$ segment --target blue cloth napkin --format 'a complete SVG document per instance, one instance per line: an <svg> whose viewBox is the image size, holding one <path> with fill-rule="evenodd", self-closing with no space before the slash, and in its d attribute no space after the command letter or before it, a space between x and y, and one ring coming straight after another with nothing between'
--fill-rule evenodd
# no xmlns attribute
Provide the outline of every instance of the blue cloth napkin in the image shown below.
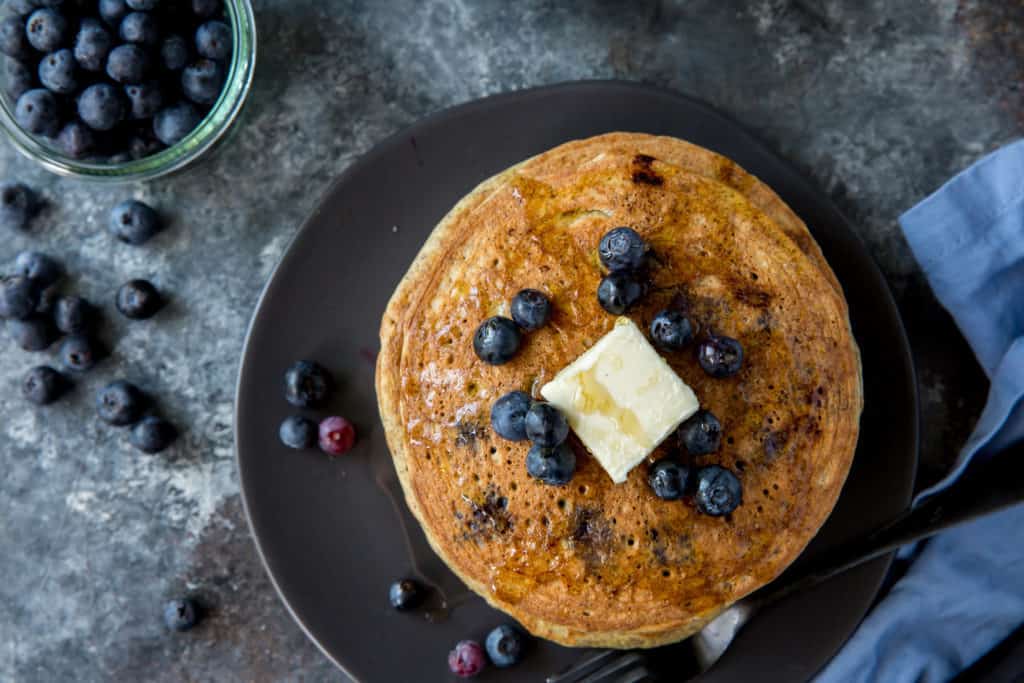
<svg viewBox="0 0 1024 683"><path fill-rule="evenodd" d="M919 494L915 503L949 486L968 468L983 467L987 457L1024 437L1024 145L1024 139L983 158L900 218L903 231L937 298L949 310L991 381L989 397L978 424L960 453L955 467L945 479ZM838 656L819 674L818 683L897 682L935 683L953 678L1024 623L1024 506L1018 506L949 531L925 544L906 573L868 616Z"/></svg>

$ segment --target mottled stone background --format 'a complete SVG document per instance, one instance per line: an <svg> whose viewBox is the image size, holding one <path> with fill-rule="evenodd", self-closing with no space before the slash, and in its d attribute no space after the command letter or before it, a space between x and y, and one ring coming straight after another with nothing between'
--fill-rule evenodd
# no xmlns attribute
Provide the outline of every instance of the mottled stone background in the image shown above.
<svg viewBox="0 0 1024 683"><path fill-rule="evenodd" d="M255 0L261 43L255 88L238 133L216 158L184 175L142 187L107 188L51 177L0 144L0 175L38 186L53 205L29 235L2 235L0 262L24 248L46 249L63 258L73 275L69 287L106 306L112 357L81 382L70 399L44 410L28 407L16 392L20 376L41 358L4 346L0 359L0 607L0 681L338 680L340 675L293 624L265 578L243 520L232 448L233 389L244 332L261 287L296 228L334 176L377 141L432 111L488 94L575 79L622 78L663 85L704 98L743 122L817 181L844 208L880 263L902 307L917 357L924 407L921 483L933 481L949 462L980 409L986 384L968 349L923 282L895 221L899 214L974 160L1024 132L1024 3L923 0L849 2L809 0L618 2L612 0L536 1ZM132 380L159 396L163 411L185 429L181 441L166 455L144 457L127 446L125 433L97 423L91 403L96 387L118 376ZM150 201L173 219L169 230L143 250L115 243L103 229L108 209L130 195ZM171 307L150 322L125 323L110 305L117 284L136 276L150 277L171 296ZM212 618L190 635L168 635L159 620L162 601L182 591L198 592L212 607Z"/></svg>

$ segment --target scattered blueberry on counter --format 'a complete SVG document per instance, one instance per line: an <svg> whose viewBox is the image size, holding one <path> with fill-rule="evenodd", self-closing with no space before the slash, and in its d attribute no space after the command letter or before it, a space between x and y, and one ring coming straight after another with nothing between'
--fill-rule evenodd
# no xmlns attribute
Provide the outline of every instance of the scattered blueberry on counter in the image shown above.
<svg viewBox="0 0 1024 683"><path fill-rule="evenodd" d="M49 348L58 338L58 333L50 317L44 314L33 313L24 319L11 319L7 321L7 329L12 339L22 350L35 352L43 351Z"/></svg>
<svg viewBox="0 0 1024 683"><path fill-rule="evenodd" d="M325 453L335 456L342 455L348 452L355 445L356 434L354 426L345 418L337 416L332 416L324 419L319 426L319 446Z"/></svg>
<svg viewBox="0 0 1024 683"><path fill-rule="evenodd" d="M525 422L527 413L533 404L532 398L523 391L513 391L499 398L493 405L491 411L491 422L493 430L502 438L513 441L522 441L528 439Z"/></svg>
<svg viewBox="0 0 1024 683"><path fill-rule="evenodd" d="M26 277L20 276L14 276L0 278L0 317L17 320L23 320L27 318L35 311L39 301L39 287Z"/></svg>
<svg viewBox="0 0 1024 683"><path fill-rule="evenodd" d="M568 422L562 413L549 403L537 402L532 405L527 412L524 420L526 437L534 444L543 448L554 448L565 442L569 434L569 426Z"/></svg>
<svg viewBox="0 0 1024 683"><path fill-rule="evenodd" d="M108 225L109 232L122 242L134 245L142 245L158 233L162 228L162 222L156 211L145 203L135 200L130 200L121 203L114 207L110 214Z"/></svg>
<svg viewBox="0 0 1024 683"><path fill-rule="evenodd" d="M286 399L290 404L302 408L313 408L322 406L330 397L333 390L333 380L329 372L316 362L305 360L294 363L286 372L284 379L285 390L284 394Z"/></svg>
<svg viewBox="0 0 1024 683"><path fill-rule="evenodd" d="M475 676L482 672L486 665L486 658L484 650L479 643L469 640L464 640L457 643L453 650L448 655L448 665L451 672L460 677L466 678Z"/></svg>
<svg viewBox="0 0 1024 683"><path fill-rule="evenodd" d="M86 335L74 334L67 337L62 343L60 349L60 356L63 367L68 370L77 373L83 373L91 370L102 357L103 353L98 343Z"/></svg>
<svg viewBox="0 0 1024 683"><path fill-rule="evenodd" d="M424 596L424 592L419 584L413 580L409 579L402 579L391 584L389 588L389 602L395 609L402 610L407 610L416 607L422 600Z"/></svg>
<svg viewBox="0 0 1024 683"><path fill-rule="evenodd" d="M148 319L154 316L163 306L163 299L154 285L147 280L135 279L124 284L118 289L115 302L117 310L129 319L138 320Z"/></svg>
<svg viewBox="0 0 1024 683"><path fill-rule="evenodd" d="M502 365L508 362L515 356L519 349L521 341L521 333L518 325L511 319L499 316L495 316L487 319L480 325L474 335L473 346L476 355L483 361L492 365Z"/></svg>
<svg viewBox="0 0 1024 683"><path fill-rule="evenodd" d="M96 316L96 312L88 301L78 296L71 295L58 298L54 304L53 313L54 321L59 331L68 335L82 335L90 332Z"/></svg>
<svg viewBox="0 0 1024 683"><path fill-rule="evenodd" d="M156 454L168 448L177 437L177 431L174 426L162 418L155 416L147 416L133 426L130 435L130 443L138 450L148 454Z"/></svg>
<svg viewBox="0 0 1024 683"><path fill-rule="evenodd" d="M164 622L168 629L179 632L187 631L196 626L200 618L200 611L197 604L191 599L187 598L171 600L165 605L163 613Z"/></svg>
<svg viewBox="0 0 1024 683"><path fill-rule="evenodd" d="M709 465L697 471L697 489L695 500L698 510L703 513L712 516L722 516L733 512L742 502L742 486L735 474L726 468L716 465Z"/></svg>
<svg viewBox="0 0 1024 683"><path fill-rule="evenodd" d="M598 252L601 263L611 272L635 272L640 270L644 267L648 250L648 246L636 231L628 227L618 227L606 233L599 243Z"/></svg>
<svg viewBox="0 0 1024 683"><path fill-rule="evenodd" d="M516 294L511 303L511 316L515 323L525 331L533 331L545 326L551 314L551 304L546 295L536 289L524 289Z"/></svg>
<svg viewBox="0 0 1024 683"><path fill-rule="evenodd" d="M655 346L661 350L669 352L680 351L693 341L694 333L694 326L690 319L678 311L666 310L658 313L654 318L650 327L650 334Z"/></svg>
<svg viewBox="0 0 1024 683"><path fill-rule="evenodd" d="M567 443L563 443L553 448L547 448L534 444L528 452L526 460L526 467L529 475L548 485L560 486L569 483L575 473L576 465L575 453Z"/></svg>
<svg viewBox="0 0 1024 683"><path fill-rule="evenodd" d="M706 455L719 450L721 444L722 430L722 425L715 415L709 411L702 409L689 418L680 426L678 431L679 445L691 455L696 456Z"/></svg>
<svg viewBox="0 0 1024 683"><path fill-rule="evenodd" d="M114 426L126 426L134 424L140 420L147 403L145 395L134 385L122 380L110 383L98 392L96 402L98 415L105 422Z"/></svg>
<svg viewBox="0 0 1024 683"><path fill-rule="evenodd" d="M317 444L319 436L318 425L310 419L300 416L294 415L286 418L279 427L279 437L282 443L290 448L298 450L314 448Z"/></svg>
<svg viewBox="0 0 1024 683"><path fill-rule="evenodd" d="M621 315L625 313L642 298L645 292L645 288L643 284L634 273L626 272L613 272L602 279L598 288L597 296L600 304L604 310L613 315Z"/></svg>
<svg viewBox="0 0 1024 683"><path fill-rule="evenodd" d="M669 458L660 460L650 467L648 475L648 482L655 495L664 500L671 501L680 500L690 489L690 472L689 468Z"/></svg>
<svg viewBox="0 0 1024 683"><path fill-rule="evenodd" d="M56 260L44 253L33 251L22 251L15 258L15 269L18 275L29 280L40 290L45 289L59 281L62 276L62 268Z"/></svg>
<svg viewBox="0 0 1024 683"><path fill-rule="evenodd" d="M744 355L742 346L738 340L728 337L709 334L707 338L700 343L697 350L697 357L699 365L709 375L716 378L724 378L732 376L738 373L742 366Z"/></svg>
<svg viewBox="0 0 1024 683"><path fill-rule="evenodd" d="M22 395L29 401L39 406L51 404L60 398L66 391L69 385L67 381L58 371L48 366L37 366L27 372L22 381Z"/></svg>
<svg viewBox="0 0 1024 683"><path fill-rule="evenodd" d="M34 192L23 184L11 182L2 182L0 186L0 226L11 229L26 230L32 220L39 211L41 203Z"/></svg>
<svg viewBox="0 0 1024 683"><path fill-rule="evenodd" d="M503 624L493 629L488 635L485 641L486 652L492 664L500 668L510 667L518 663L523 657L525 647L525 637L519 629L511 625Z"/></svg>

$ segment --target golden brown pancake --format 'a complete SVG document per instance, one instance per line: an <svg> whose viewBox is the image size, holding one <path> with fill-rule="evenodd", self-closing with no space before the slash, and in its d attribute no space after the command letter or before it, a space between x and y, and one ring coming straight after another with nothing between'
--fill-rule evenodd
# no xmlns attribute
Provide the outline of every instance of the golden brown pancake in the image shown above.
<svg viewBox="0 0 1024 683"><path fill-rule="evenodd" d="M475 591L537 635L571 646L653 647L689 636L731 603L773 579L800 554L831 512L852 462L862 404L859 355L851 334L843 292L805 226L768 187L721 156L674 138L618 133L564 144L487 180L456 205L433 232L393 296L382 323L377 385L381 417L406 498L436 552ZM569 486L553 487L529 478L524 465L529 443L504 441L489 429L491 403L510 390L526 390L539 399L539 389L613 327L615 319L599 306L595 294L602 274L596 247L604 233L622 224L635 228L654 249L651 292L628 315L645 330L656 312L670 306L684 308L703 330L738 338L746 350L743 368L734 378L712 379L700 369L691 350L664 357L722 423L725 437L718 453L689 459L693 465L719 464L733 470L742 482L744 503L726 518L701 515L690 503L657 499L646 482L648 465L672 451L671 438L618 486L576 440L577 472ZM526 287L544 290L554 305L548 325L526 336L517 358L502 366L486 365L475 356L471 341L477 325L491 315L506 315L514 293Z"/></svg>

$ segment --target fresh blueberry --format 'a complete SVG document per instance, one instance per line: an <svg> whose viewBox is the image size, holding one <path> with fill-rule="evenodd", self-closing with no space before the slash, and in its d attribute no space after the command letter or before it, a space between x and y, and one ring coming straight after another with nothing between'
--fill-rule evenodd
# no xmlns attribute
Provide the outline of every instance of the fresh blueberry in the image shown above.
<svg viewBox="0 0 1024 683"><path fill-rule="evenodd" d="M95 310L89 302L80 296L62 296L55 302L53 310L53 317L58 330L65 334L72 335L78 335L87 334L92 328L96 315Z"/></svg>
<svg viewBox="0 0 1024 683"><path fill-rule="evenodd" d="M461 678L473 677L480 673L486 667L486 659L484 650L476 641L464 640L457 643L453 650L448 654L448 665L452 673Z"/></svg>
<svg viewBox="0 0 1024 683"><path fill-rule="evenodd" d="M66 95L75 92L79 86L76 75L76 61L71 50L65 48L52 53L44 57L39 63L39 81L47 89L56 94Z"/></svg>
<svg viewBox="0 0 1024 683"><path fill-rule="evenodd" d="M169 71L179 71L187 65L190 58L190 53L187 41L181 35L171 35L164 40L161 46L161 59L164 68Z"/></svg>
<svg viewBox="0 0 1024 683"><path fill-rule="evenodd" d="M159 141L140 136L134 136L129 140L128 147L128 151L132 159L137 160L149 157L165 149L165 146Z"/></svg>
<svg viewBox="0 0 1024 683"><path fill-rule="evenodd" d="M162 418L154 416L147 416L132 427L129 440L136 449L144 453L151 454L159 453L169 447L177 437L177 431L174 426Z"/></svg>
<svg viewBox="0 0 1024 683"><path fill-rule="evenodd" d="M26 59L31 57L32 49L27 39L24 22L18 16L10 16L0 21L0 53L16 59Z"/></svg>
<svg viewBox="0 0 1024 683"><path fill-rule="evenodd" d="M93 130L100 131L107 131L112 129L124 119L126 112L126 105L123 97L117 88L109 84L101 83L90 86L84 90L78 99L77 108L80 119Z"/></svg>
<svg viewBox="0 0 1024 683"><path fill-rule="evenodd" d="M514 391L504 395L493 404L491 411L491 423L494 430L499 436L512 441L522 441L527 439L525 418L533 403L529 395L521 391Z"/></svg>
<svg viewBox="0 0 1024 683"><path fill-rule="evenodd" d="M627 227L618 227L607 233L601 240L599 244L599 257L603 265L611 272L634 271L641 269L645 261L648 246L636 231Z"/></svg>
<svg viewBox="0 0 1024 683"><path fill-rule="evenodd" d="M128 7L137 11L150 11L156 9L160 4L160 0L126 0Z"/></svg>
<svg viewBox="0 0 1024 683"><path fill-rule="evenodd" d="M575 472L576 464L576 458L572 449L566 442L553 448L545 448L538 445L532 446L527 455L526 464L528 474L546 484L559 486L567 484L572 478Z"/></svg>
<svg viewBox="0 0 1024 683"><path fill-rule="evenodd" d="M58 334L50 318L41 314L34 314L24 319L11 319L7 321L8 332L17 346L26 351L42 351L47 349L56 341Z"/></svg>
<svg viewBox="0 0 1024 683"><path fill-rule="evenodd" d="M644 287L634 274L626 272L613 272L602 279L597 294L600 305L609 313L616 315L622 315L641 299L644 293Z"/></svg>
<svg viewBox="0 0 1024 683"><path fill-rule="evenodd" d="M712 516L720 516L728 514L735 510L742 502L742 485L734 473L727 469L717 465L710 465L697 471L697 489L695 500L698 510L703 513Z"/></svg>
<svg viewBox="0 0 1024 683"><path fill-rule="evenodd" d="M324 452L330 455L341 455L349 451L354 446L356 438L355 428L347 419L337 416L331 416L324 419L319 425L319 445Z"/></svg>
<svg viewBox="0 0 1024 683"><path fill-rule="evenodd" d="M511 302L511 311L512 319L522 328L529 331L538 329L545 325L551 314L551 304L549 300L542 292L532 289L526 289L517 293Z"/></svg>
<svg viewBox="0 0 1024 683"><path fill-rule="evenodd" d="M64 154L73 159L81 159L91 154L96 149L96 139L93 130L82 122L76 120L70 122L63 127L57 137L58 146Z"/></svg>
<svg viewBox="0 0 1024 683"><path fill-rule="evenodd" d="M24 93L17 101L15 111L15 118L20 127L30 133L47 137L54 137L59 131L60 126L58 101L50 91L45 89L33 89Z"/></svg>
<svg viewBox="0 0 1024 683"><path fill-rule="evenodd" d="M553 448L565 442L569 433L569 425L563 413L549 403L537 402L530 407L526 414L524 422L526 435L532 443L545 448Z"/></svg>
<svg viewBox="0 0 1024 683"><path fill-rule="evenodd" d="M212 60L223 61L229 58L232 52L232 32L228 24L221 21L210 21L203 24L197 29L195 38L196 50L202 56Z"/></svg>
<svg viewBox="0 0 1024 683"><path fill-rule="evenodd" d="M156 288L149 281L137 279L123 284L117 291L115 303L117 310L129 319L138 320L152 318L163 305L162 297Z"/></svg>
<svg viewBox="0 0 1024 683"><path fill-rule="evenodd" d="M199 622L199 611L198 607L194 601L188 598L171 600L165 605L163 615L164 621L167 628L173 631L182 632L192 629Z"/></svg>
<svg viewBox="0 0 1024 683"><path fill-rule="evenodd" d="M162 224L159 215L149 206L139 201L133 200L128 200L117 205L111 212L108 223L108 231L122 242L134 245L144 244L161 230Z"/></svg>
<svg viewBox="0 0 1024 683"><path fill-rule="evenodd" d="M30 188L23 184L14 182L0 182L0 226L7 228L22 230L27 228L31 220L38 212L41 204L35 193Z"/></svg>
<svg viewBox="0 0 1024 683"><path fill-rule="evenodd" d="M666 310L658 313L653 320L650 327L650 332L652 340L657 347L665 351L679 351L692 342L694 334L694 327L689 318L677 311Z"/></svg>
<svg viewBox="0 0 1024 683"><path fill-rule="evenodd" d="M279 427L279 438L284 445L294 449L309 449L315 447L318 441L318 425L310 419L297 415L293 415L286 418Z"/></svg>
<svg viewBox="0 0 1024 683"><path fill-rule="evenodd" d="M34 312L39 302L40 288L27 277L19 276L0 277L0 318L17 319L26 319Z"/></svg>
<svg viewBox="0 0 1024 683"><path fill-rule="evenodd" d="M110 52L113 46L113 40L110 34L99 21L92 19L83 19L81 26L75 40L74 49L74 56L79 66L86 71L98 72L103 70Z"/></svg>
<svg viewBox="0 0 1024 683"><path fill-rule="evenodd" d="M103 354L97 343L89 336L76 334L67 337L60 346L60 356L63 367L72 372L81 373L91 370L101 358Z"/></svg>
<svg viewBox="0 0 1024 683"><path fill-rule="evenodd" d="M124 88L130 104L130 117L134 119L150 119L159 111L163 103L163 94L159 83L151 82L150 83L129 85Z"/></svg>
<svg viewBox="0 0 1024 683"><path fill-rule="evenodd" d="M30 15L26 24L27 39L32 46L40 52L47 53L54 51L63 45L67 39L69 27L67 20L59 10L48 8L43 8L37 10Z"/></svg>
<svg viewBox="0 0 1024 683"><path fill-rule="evenodd" d="M191 0L192 11L197 17L206 18L213 16L219 10L223 8L223 0Z"/></svg>
<svg viewBox="0 0 1024 683"><path fill-rule="evenodd" d="M722 427L720 422L712 412L702 409L686 420L680 427L678 432L679 444L691 455L697 456L710 454L718 450L721 444Z"/></svg>
<svg viewBox="0 0 1024 683"><path fill-rule="evenodd" d="M131 11L125 0L99 0L99 14L107 23L113 26L119 25L123 18Z"/></svg>
<svg viewBox="0 0 1024 683"><path fill-rule="evenodd" d="M143 393L135 386L125 381L116 381L106 386L98 392L96 401L98 416L105 422L114 426L126 426L136 423L141 417L147 402Z"/></svg>
<svg viewBox="0 0 1024 683"><path fill-rule="evenodd" d="M181 76L182 91L188 99L199 104L212 104L220 94L225 80L225 69L220 63L207 59L200 59L184 69Z"/></svg>
<svg viewBox="0 0 1024 683"><path fill-rule="evenodd" d="M62 275L62 269L59 263L53 258L41 252L31 251L23 251L16 256L15 267L18 274L30 280L38 289L45 289L59 280Z"/></svg>
<svg viewBox="0 0 1024 683"><path fill-rule="evenodd" d="M114 48L108 56L106 70L108 76L118 83L125 84L139 83L144 81L150 69L150 59L146 51L138 45L132 44L125 44Z"/></svg>
<svg viewBox="0 0 1024 683"><path fill-rule="evenodd" d="M334 387L333 379L328 371L316 362L305 360L301 360L292 365L284 374L284 396L289 403L297 407L308 408L320 407L329 399Z"/></svg>
<svg viewBox="0 0 1024 683"><path fill-rule="evenodd" d="M162 143L168 146L172 146L182 140L198 126L202 119L202 115L192 104L183 101L159 111L153 121L153 129L156 136Z"/></svg>
<svg viewBox="0 0 1024 683"><path fill-rule="evenodd" d="M52 316L56 303L60 296L59 288L54 284L49 287L44 289L40 292L39 301L35 310L38 313L45 315Z"/></svg>
<svg viewBox="0 0 1024 683"><path fill-rule="evenodd" d="M23 378L21 387L23 397L33 403L39 405L46 405L54 402L60 398L66 390L68 386L67 380L56 370L48 366L38 366L29 370Z"/></svg>
<svg viewBox="0 0 1024 683"><path fill-rule="evenodd" d="M395 609L402 610L407 610L416 607L421 601L424 596L424 592L418 583L410 579L404 579L392 583L389 588L389 602Z"/></svg>
<svg viewBox="0 0 1024 683"><path fill-rule="evenodd" d="M476 355L483 361L492 365L502 365L511 360L518 352L521 340L521 333L519 328L513 320L497 316L485 320L478 328L474 335L473 345Z"/></svg>
<svg viewBox="0 0 1024 683"><path fill-rule="evenodd" d="M708 335L710 336L699 344L697 356L699 365L709 375L716 378L725 378L737 374L741 369L744 355L742 346L738 340L724 336Z"/></svg>
<svg viewBox="0 0 1024 683"><path fill-rule="evenodd" d="M648 482L655 495L664 500L674 501L680 499L687 493L689 486L690 470L686 466L669 459L661 459L649 468Z"/></svg>
<svg viewBox="0 0 1024 683"><path fill-rule="evenodd" d="M12 101L16 101L25 93L32 89L35 84L35 76L32 69L23 62L13 58L3 59L3 82L4 90Z"/></svg>
<svg viewBox="0 0 1024 683"><path fill-rule="evenodd" d="M491 661L496 667L503 668L515 665L522 659L524 648L524 637L520 630L508 624L503 624L493 629L488 635L485 641L486 651Z"/></svg>
<svg viewBox="0 0 1024 683"><path fill-rule="evenodd" d="M158 44L160 40L160 28L155 16L144 12L130 12L121 22L119 32L121 39L127 42L148 46L153 46Z"/></svg>

